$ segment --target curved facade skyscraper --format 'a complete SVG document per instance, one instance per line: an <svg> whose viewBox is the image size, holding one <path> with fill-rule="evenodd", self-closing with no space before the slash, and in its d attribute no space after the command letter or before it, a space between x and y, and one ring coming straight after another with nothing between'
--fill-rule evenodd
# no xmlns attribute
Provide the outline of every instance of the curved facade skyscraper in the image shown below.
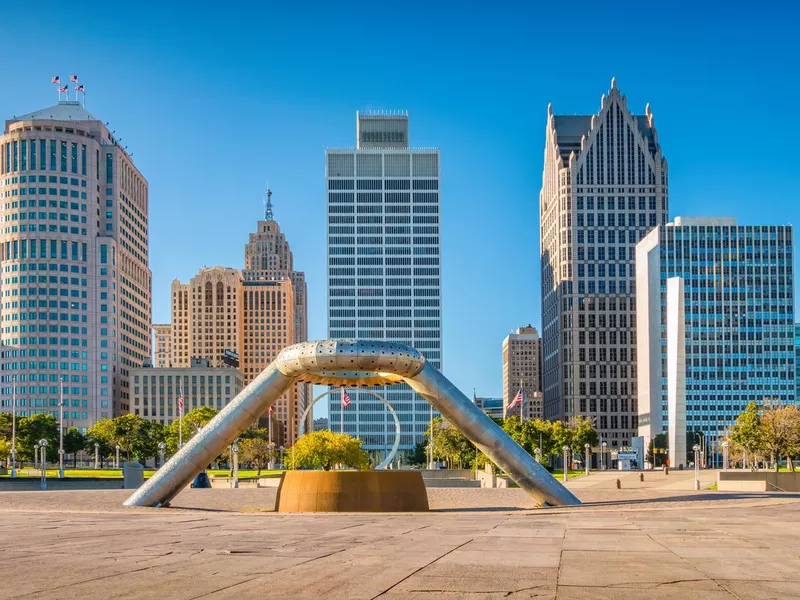
<svg viewBox="0 0 800 600"><path fill-rule="evenodd" d="M110 130L77 102L62 101L57 105L7 120L0 142L0 200L2 219L0 230L0 259L2 263L2 368L1 411L11 411L11 398L15 396L18 415L48 413L58 416L59 388L63 380L64 425L87 429L97 420L129 411L129 370L150 360L151 274L148 264L148 183Z"/></svg>

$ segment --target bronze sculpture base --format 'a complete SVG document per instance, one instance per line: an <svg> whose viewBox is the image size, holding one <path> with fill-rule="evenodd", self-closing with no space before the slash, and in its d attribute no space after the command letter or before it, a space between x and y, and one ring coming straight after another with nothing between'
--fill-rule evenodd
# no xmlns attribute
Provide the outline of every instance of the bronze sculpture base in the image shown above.
<svg viewBox="0 0 800 600"><path fill-rule="evenodd" d="M429 510L427 494L421 473L417 471L288 471L282 475L276 501L276 512L425 512Z"/></svg>

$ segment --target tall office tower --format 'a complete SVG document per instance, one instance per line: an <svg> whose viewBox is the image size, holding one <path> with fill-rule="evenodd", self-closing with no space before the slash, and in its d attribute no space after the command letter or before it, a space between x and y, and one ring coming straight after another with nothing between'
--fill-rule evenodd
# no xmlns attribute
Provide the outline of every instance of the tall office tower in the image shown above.
<svg viewBox="0 0 800 600"><path fill-rule="evenodd" d="M245 247L244 292L244 305L245 345L243 355L243 372L248 383L273 361L282 349L291 344L307 340L307 300L305 274L294 270L293 257L289 244L274 217L271 191L267 189L264 211L264 219L258 222L256 233L251 233ZM293 444L301 430L300 420L311 399L312 385L299 382L276 401L274 416L282 422L287 444ZM306 418L305 431L311 432L313 415L309 413Z"/></svg>
<svg viewBox="0 0 800 600"><path fill-rule="evenodd" d="M685 428L718 440L750 401L790 404L797 403L794 309L792 226L739 226L733 217L676 217L674 222L654 228L637 246L636 255L639 433L649 439L667 429L670 413L685 414ZM669 459L673 465L686 464L686 456L679 451Z"/></svg>
<svg viewBox="0 0 800 600"><path fill-rule="evenodd" d="M155 340L155 347L154 352L155 356L154 365L157 368L166 368L172 366L172 328L171 324L154 324L153 328Z"/></svg>
<svg viewBox="0 0 800 600"><path fill-rule="evenodd" d="M129 370L151 360L151 273L148 267L148 184L123 147L105 125L77 102L61 101L57 105L7 120L0 142L0 193L5 224L0 235L3 298L2 307L2 411L10 411L13 392L19 415L47 413L59 416L59 381L64 381L64 424L85 430L99 419L129 412Z"/></svg>
<svg viewBox="0 0 800 600"><path fill-rule="evenodd" d="M294 271L293 256L289 244L274 217L271 198L273 193L268 189L266 194L264 219L257 223L257 232L249 234L249 240L245 247L245 267L242 274L245 281L271 280L289 277L293 286L295 324L294 329L295 335L294 342L307 341L307 292L304 272Z"/></svg>
<svg viewBox="0 0 800 600"><path fill-rule="evenodd" d="M328 241L328 328L330 338L360 338L401 342L418 348L435 367L441 368L442 355L440 245L439 151L435 149L413 149L409 147L407 113L357 113L357 149L326 150ZM345 431L362 439L366 449L381 453L394 442L394 423L382 405L370 395L351 391L352 405L344 411ZM402 426L400 449L409 451L422 439L431 417L428 404L404 385L375 389L397 410ZM332 431L340 431L339 394L332 394L329 401Z"/></svg>
<svg viewBox="0 0 800 600"><path fill-rule="evenodd" d="M602 96L600 112L589 116L561 116L548 109L542 190L540 196L543 348L542 369L545 419L567 419L579 415L594 417L601 437L612 446L628 446L636 431L636 358L634 260L636 243L655 225L666 223L668 210L667 165L660 147L652 113L648 104L644 116L633 115L612 79L609 95Z"/></svg>
<svg viewBox="0 0 800 600"><path fill-rule="evenodd" d="M523 416L525 420L542 419L543 415L543 406L541 388L541 340L535 327L529 325L517 329L515 333L509 334L504 340L502 346L503 368L503 402L502 406L505 416ZM508 407L513 401L521 388L523 392L523 405L507 411Z"/></svg>
<svg viewBox="0 0 800 600"><path fill-rule="evenodd" d="M172 286L172 367L191 367L191 359L207 359L212 367L224 366L223 355L225 350L234 352L241 357L243 344L242 278L239 270L216 266L203 269L185 285L174 279Z"/></svg>

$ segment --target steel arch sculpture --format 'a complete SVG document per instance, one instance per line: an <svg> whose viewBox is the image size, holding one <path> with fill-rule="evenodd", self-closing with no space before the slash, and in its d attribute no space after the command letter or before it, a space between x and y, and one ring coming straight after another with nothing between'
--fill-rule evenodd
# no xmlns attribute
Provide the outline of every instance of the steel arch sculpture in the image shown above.
<svg viewBox="0 0 800 600"><path fill-rule="evenodd" d="M285 348L272 363L159 470L123 503L127 506L165 506L204 468L271 406L280 395L296 382L349 387L391 385L405 382L424 398L540 504L559 505L575 505L581 502L448 380L415 349L402 344L380 341L350 340L326 340L315 342L305 342Z"/></svg>

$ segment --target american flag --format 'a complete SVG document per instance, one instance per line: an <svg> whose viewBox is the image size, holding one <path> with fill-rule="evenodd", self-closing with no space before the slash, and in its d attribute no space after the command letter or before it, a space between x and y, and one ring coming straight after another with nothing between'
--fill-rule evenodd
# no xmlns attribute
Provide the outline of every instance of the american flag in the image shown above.
<svg viewBox="0 0 800 600"><path fill-rule="evenodd" d="M178 402L178 406L179 414L183 415L183 409L184 403L182 391L181 391L179 395Z"/></svg>
<svg viewBox="0 0 800 600"><path fill-rule="evenodd" d="M82 84L80 85L76 85L74 89L78 92L84 92L84 85Z"/></svg>
<svg viewBox="0 0 800 600"><path fill-rule="evenodd" d="M78 76L73 74L74 75L70 75L70 81L74 83L78 83Z"/></svg>
<svg viewBox="0 0 800 600"><path fill-rule="evenodd" d="M522 403L523 399L523 391L521 387L511 403L508 405L507 410L509 410L513 408L518 404Z"/></svg>
<svg viewBox="0 0 800 600"><path fill-rule="evenodd" d="M55 84L60 85L60 76L55 76L51 78L51 83Z"/></svg>
<svg viewBox="0 0 800 600"><path fill-rule="evenodd" d="M268 410L268 416L271 417L272 417L273 411L273 406L270 406Z"/></svg>
<svg viewBox="0 0 800 600"><path fill-rule="evenodd" d="M68 93L68 86L63 86L65 87L60 87L59 90L60 93Z"/></svg>
<svg viewBox="0 0 800 600"><path fill-rule="evenodd" d="M349 407L351 403L351 400L349 396L346 391L346 390L342 389L342 398L341 402L343 407Z"/></svg>

